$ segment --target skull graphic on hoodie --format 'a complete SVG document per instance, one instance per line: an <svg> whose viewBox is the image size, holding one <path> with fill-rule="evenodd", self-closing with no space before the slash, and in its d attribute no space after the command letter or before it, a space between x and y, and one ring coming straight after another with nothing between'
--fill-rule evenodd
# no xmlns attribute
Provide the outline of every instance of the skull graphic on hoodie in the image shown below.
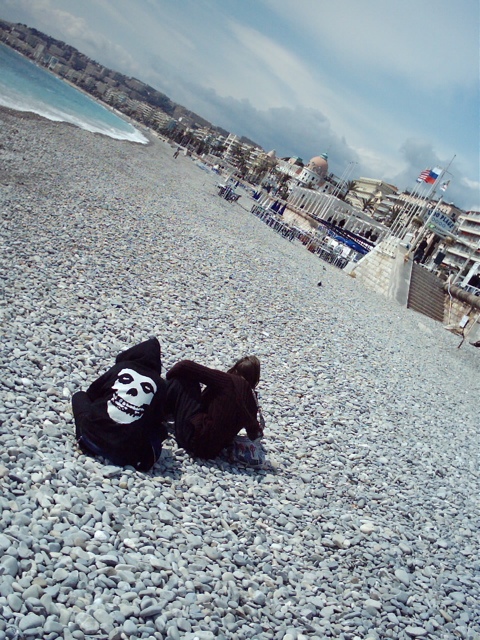
<svg viewBox="0 0 480 640"><path fill-rule="evenodd" d="M129 424L139 419L143 416L146 407L151 404L157 389L155 382L151 378L142 375L133 369L125 368L120 371L115 382L112 387L114 393L111 398L107 403L107 410L108 414L113 421L122 424Z"/></svg>
<svg viewBox="0 0 480 640"><path fill-rule="evenodd" d="M161 377L161 349L157 338L152 338L117 355L115 365L92 383L86 392L77 392L72 398L72 402L76 428L76 438L81 448L87 452L103 455L116 464L133 466L139 469L148 469L153 465L161 451L161 442L168 436L163 424L166 389L166 383Z"/></svg>

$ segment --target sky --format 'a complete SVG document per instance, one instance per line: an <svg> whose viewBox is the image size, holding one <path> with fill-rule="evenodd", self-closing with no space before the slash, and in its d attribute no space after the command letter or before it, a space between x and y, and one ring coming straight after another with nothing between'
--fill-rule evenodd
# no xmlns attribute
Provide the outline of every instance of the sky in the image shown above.
<svg viewBox="0 0 480 640"><path fill-rule="evenodd" d="M144 81L195 113L239 136L246 136L280 157L300 156L306 164L311 157L328 152L330 170L340 176L349 170L348 178L369 177L383 180L402 189L415 187L418 174L426 168L449 167L445 179L451 181L443 199L467 210L480 210L480 11L478 0L395 1L373 0L205 0L0 0L0 18L34 27L69 44L104 65Z"/></svg>

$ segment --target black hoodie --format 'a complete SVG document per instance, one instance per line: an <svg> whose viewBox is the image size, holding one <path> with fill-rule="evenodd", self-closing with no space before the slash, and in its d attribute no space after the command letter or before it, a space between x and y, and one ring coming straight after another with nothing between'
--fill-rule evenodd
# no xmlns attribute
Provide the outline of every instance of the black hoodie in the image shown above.
<svg viewBox="0 0 480 640"><path fill-rule="evenodd" d="M81 391L74 394L72 400L77 440L82 449L90 453L103 455L115 464L133 466L140 470L147 470L156 462L161 450L161 443L168 435L163 423L166 389L166 383L161 377L161 349L157 338L152 338L119 354L116 358L116 364L90 385L86 392Z"/></svg>

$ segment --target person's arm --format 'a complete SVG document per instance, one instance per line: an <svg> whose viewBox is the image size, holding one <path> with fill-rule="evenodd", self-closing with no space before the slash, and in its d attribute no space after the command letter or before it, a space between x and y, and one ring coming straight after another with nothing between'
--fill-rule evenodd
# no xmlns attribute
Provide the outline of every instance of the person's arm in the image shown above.
<svg viewBox="0 0 480 640"><path fill-rule="evenodd" d="M88 425L90 417L91 406L91 402L86 392L82 391L78 391L72 395L72 406L75 425L75 436L78 441L84 432L84 425Z"/></svg>
<svg viewBox="0 0 480 640"><path fill-rule="evenodd" d="M184 377L212 387L224 387L230 384L230 374L225 373L214 369L209 368L189 360L183 360L176 364L167 372L166 376L167 380L173 378Z"/></svg>
<svg viewBox="0 0 480 640"><path fill-rule="evenodd" d="M245 428L245 429L250 440L254 440L263 437L265 422L259 406L256 392L252 389L252 394L247 403L247 407L252 417L251 421Z"/></svg>
<svg viewBox="0 0 480 640"><path fill-rule="evenodd" d="M259 438L263 437L263 430L259 423L255 419L255 422L253 422L249 425L246 428L247 435L250 440L255 440Z"/></svg>

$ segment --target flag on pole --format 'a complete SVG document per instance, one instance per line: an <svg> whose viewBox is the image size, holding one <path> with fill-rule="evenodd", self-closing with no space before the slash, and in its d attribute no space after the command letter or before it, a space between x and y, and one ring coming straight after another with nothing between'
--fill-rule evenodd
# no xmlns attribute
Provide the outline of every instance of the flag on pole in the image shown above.
<svg viewBox="0 0 480 640"><path fill-rule="evenodd" d="M425 179L424 181L430 184L436 183L435 182L439 176L442 170L440 168L436 167L430 171L428 175Z"/></svg>
<svg viewBox="0 0 480 640"><path fill-rule="evenodd" d="M416 181L420 183L421 182L425 182L427 177L430 175L430 169L425 169L427 170L422 171L418 177Z"/></svg>
<svg viewBox="0 0 480 640"><path fill-rule="evenodd" d="M442 184L440 188L441 191L445 192L449 185L450 181L449 179L448 181Z"/></svg>

